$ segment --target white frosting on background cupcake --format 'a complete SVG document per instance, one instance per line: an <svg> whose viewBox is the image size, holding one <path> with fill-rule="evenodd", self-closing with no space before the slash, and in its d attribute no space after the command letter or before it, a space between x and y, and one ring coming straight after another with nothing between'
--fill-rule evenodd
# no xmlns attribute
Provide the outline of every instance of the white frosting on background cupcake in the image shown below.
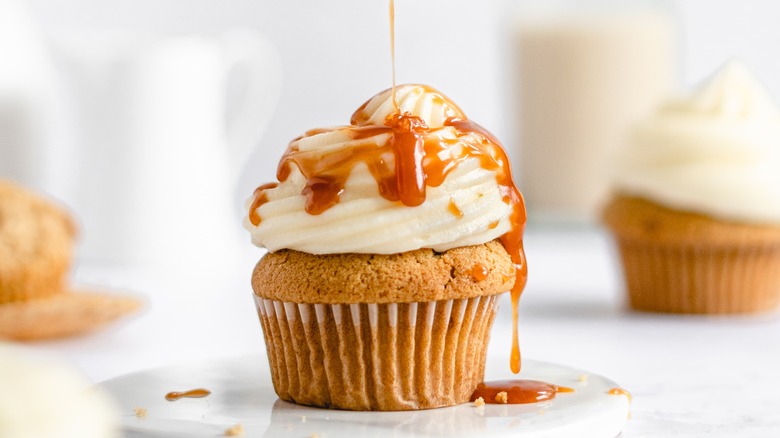
<svg viewBox="0 0 780 438"><path fill-rule="evenodd" d="M724 219L756 223L780 224L780 111L768 92L743 64L733 61L728 63L691 96L669 102L632 131L629 146L616 163L616 189L622 193L644 197L673 208L701 213Z"/></svg>

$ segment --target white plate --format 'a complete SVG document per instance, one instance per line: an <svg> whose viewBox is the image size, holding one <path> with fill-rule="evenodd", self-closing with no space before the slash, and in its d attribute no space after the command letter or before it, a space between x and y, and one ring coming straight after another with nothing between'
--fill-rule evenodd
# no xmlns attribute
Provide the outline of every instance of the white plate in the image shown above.
<svg viewBox="0 0 780 438"><path fill-rule="evenodd" d="M522 405L487 405L480 409L471 404L421 411L393 412L357 412L322 409L300 406L279 400L273 389L266 357L255 356L239 358L214 360L203 363L156 369L129 374L106 381L100 384L117 398L124 413L122 424L125 437L211 437L224 436L226 430L237 423L242 425L245 437L273 437L284 436L333 438L347 436L355 437L398 438L439 436L454 437L546 437L613 438L621 432L629 415L629 399L625 396L607 394L617 384L601 376L559 365L524 359L521 378L541 380L576 389L575 393L561 393L551 402ZM183 391L202 387L213 391L209 397L168 402L163 396L170 391ZM134 408L146 408L147 416L139 418L133 414ZM496 375L487 370L486 376Z"/></svg>

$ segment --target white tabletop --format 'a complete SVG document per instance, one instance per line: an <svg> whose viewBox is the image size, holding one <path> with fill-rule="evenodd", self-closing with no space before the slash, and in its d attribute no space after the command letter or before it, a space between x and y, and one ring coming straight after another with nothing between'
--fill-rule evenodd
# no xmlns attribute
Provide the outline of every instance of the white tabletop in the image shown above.
<svg viewBox="0 0 780 438"><path fill-rule="evenodd" d="M525 237L530 277L520 305L520 338L523 357L568 365L601 374L621 384L633 394L632 416L622 436L626 438L669 436L692 437L767 437L780 435L780 316L777 312L754 316L728 317L675 316L630 312L625 307L620 270L609 236L601 231L587 228L552 229L532 226ZM146 312L137 317L83 338L33 344L32 348L56 354L73 363L95 382L140 369L224 357L260 354L264 349L261 330L253 307L249 278L252 267L260 253L251 249L229 269L177 273L80 265L75 274L76 281L139 293L148 299ZM511 332L509 301L505 298L494 325L488 361L508 361ZM506 376L485 376L489 379L509 377L508 364Z"/></svg>

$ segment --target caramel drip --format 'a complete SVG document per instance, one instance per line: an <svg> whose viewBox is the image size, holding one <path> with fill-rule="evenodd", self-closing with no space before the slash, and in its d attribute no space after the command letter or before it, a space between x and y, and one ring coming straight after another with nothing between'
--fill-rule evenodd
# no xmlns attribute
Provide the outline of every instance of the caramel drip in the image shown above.
<svg viewBox="0 0 780 438"><path fill-rule="evenodd" d="M484 281L489 276L489 271L487 267L480 263L476 263L471 269L470 274L473 279L478 282Z"/></svg>
<svg viewBox="0 0 780 438"><path fill-rule="evenodd" d="M483 145L493 145L488 149L490 156L481 155L480 159L483 168L496 171L498 183L505 201L512 206L512 212L510 216L511 229L499 238L501 242L511 257L516 268L515 277L515 284L511 291L513 325L512 332L512 346L510 358L510 368L514 374L520 373L521 361L518 336L518 311L519 299L527 280L527 268L522 240L526 219L526 215L523 197L515 185L513 181L507 156L500 143L493 135L479 125L468 120L450 120L449 123L462 133L472 132L481 135Z"/></svg>
<svg viewBox="0 0 780 438"><path fill-rule="evenodd" d="M268 202L267 195L265 192L266 190L277 187L279 183L268 183L260 186L255 189L254 194L254 198L249 210L249 219L251 223L255 226L257 226L261 223L262 219L257 210L261 206L267 202Z"/></svg>
<svg viewBox="0 0 780 438"><path fill-rule="evenodd" d="M488 227L490 229L494 229L499 225L500 221L501 220L497 220L490 222L490 223Z"/></svg>
<svg viewBox="0 0 780 438"><path fill-rule="evenodd" d="M532 380L504 380L500 381L485 382L478 384L470 399L472 402L481 396L485 403L494 404L502 403L513 404L521 404L541 402L551 400L559 393L565 393L576 392L572 388L555 385L540 381ZM498 396L501 392L506 393L506 398Z"/></svg>
<svg viewBox="0 0 780 438"><path fill-rule="evenodd" d="M449 212L453 214L454 216L458 218L462 218L464 214L463 213L457 205L451 197L448 206L448 208Z"/></svg>
<svg viewBox="0 0 780 438"><path fill-rule="evenodd" d="M169 401L174 401L178 400L182 398L202 398L207 396L212 393L207 389L201 388L197 388L199 389L194 389L183 392L170 392L165 395L165 399Z"/></svg>
<svg viewBox="0 0 780 438"><path fill-rule="evenodd" d="M621 395L626 396L630 402L632 398L631 394L626 390L622 388L616 387L608 390L607 393L610 395L618 396Z"/></svg>

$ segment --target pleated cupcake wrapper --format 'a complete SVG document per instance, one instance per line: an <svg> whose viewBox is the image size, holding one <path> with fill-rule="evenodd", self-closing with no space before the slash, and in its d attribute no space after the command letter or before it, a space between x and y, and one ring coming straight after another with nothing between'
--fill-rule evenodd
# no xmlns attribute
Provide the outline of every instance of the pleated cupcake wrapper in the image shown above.
<svg viewBox="0 0 780 438"><path fill-rule="evenodd" d="M716 314L757 312L770 310L776 307L780 301L780 249L776 246L713 246L702 244L661 245L637 240L621 239L619 245L631 306L635 309L660 312Z"/></svg>
<svg viewBox="0 0 780 438"><path fill-rule="evenodd" d="M498 301L497 295L458 300L406 303L374 304L301 304L264 299L254 295L265 338L275 391L281 399L306 405L355 410L404 410L434 408L466 402L478 383L482 381L488 340Z"/></svg>

